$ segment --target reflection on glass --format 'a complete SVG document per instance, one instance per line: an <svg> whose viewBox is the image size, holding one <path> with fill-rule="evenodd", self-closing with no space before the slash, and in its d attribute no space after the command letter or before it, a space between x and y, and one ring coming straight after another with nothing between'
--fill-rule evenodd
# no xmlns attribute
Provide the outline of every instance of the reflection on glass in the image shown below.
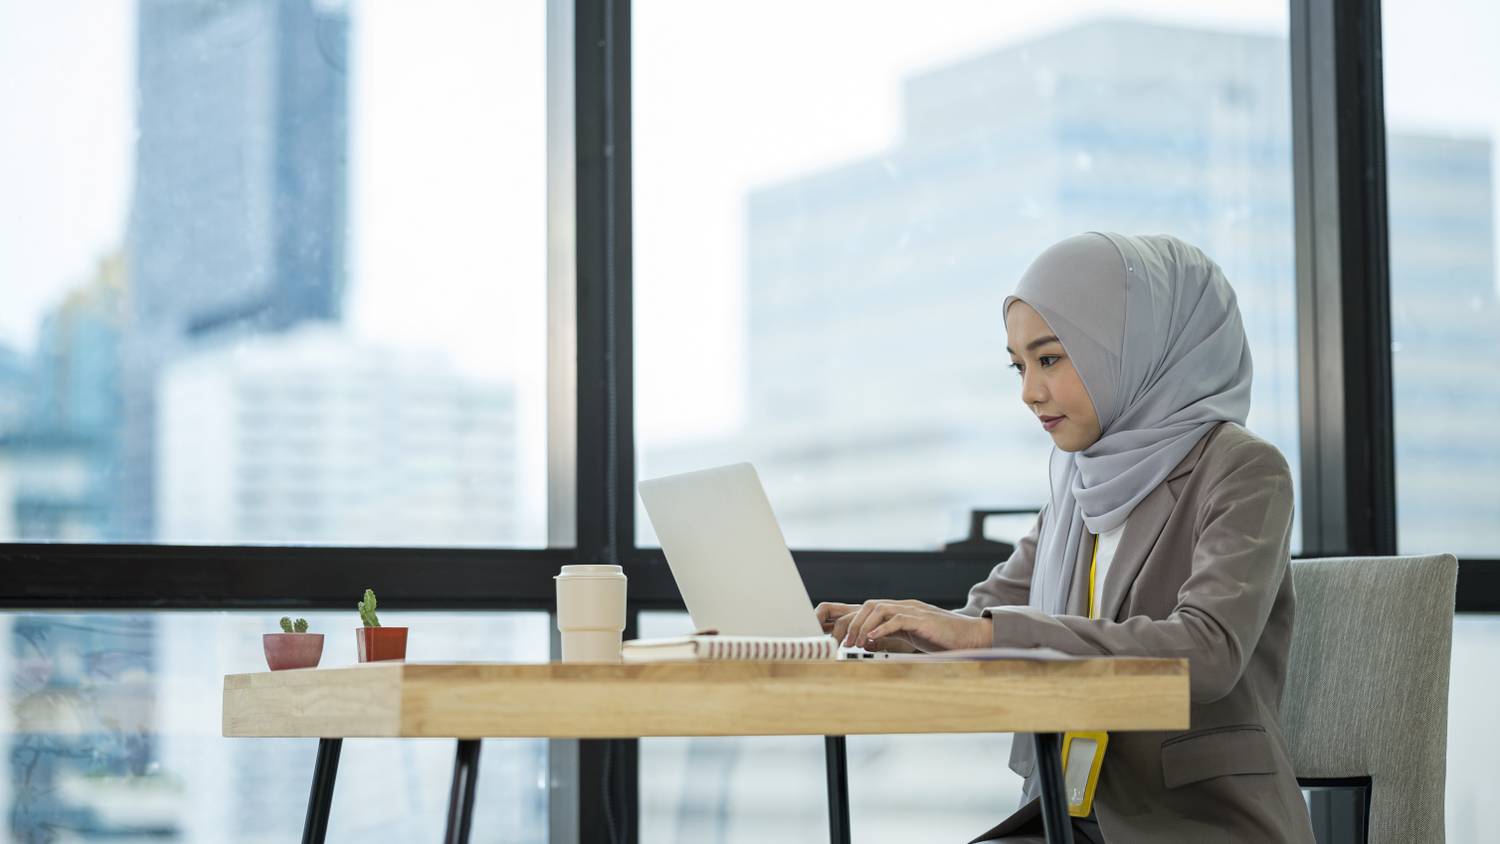
<svg viewBox="0 0 1500 844"><path fill-rule="evenodd" d="M1083 1L1037 10L1007 4L966 4L938 16L916 16L899 3L862 5L860 36L847 38L847 14L787 8L801 23L796 34L758 22L785 19L758 6L753 17L662 2L635 10L634 172L639 470L643 478L747 459L757 464L789 543L795 547L932 548L962 536L970 508L1039 506L1043 499L1050 441L1019 403L1017 378L1007 370L1000 304L1029 260L1052 242L1080 231L1172 232L1201 246L1222 265L1237 291L1256 364L1250 427L1282 448L1295 473L1298 461L1289 63L1285 3L1246 4L1218 18L1165 22L1179 6L1145 3L1137 20ZM775 68L740 54L735 43L692 35L729 28L757 55L773 44ZM839 43L837 64L826 61L831 41ZM642 514L643 543L655 540Z"/></svg>
<svg viewBox="0 0 1500 844"><path fill-rule="evenodd" d="M232 543L538 545L544 543L545 47L545 4L314 2L217 3L145 0L87 12L68 3L7 5L0 13L0 75L24 79L36 99L0 98L0 112L27 123L40 104L47 132L5 135L0 260L8 304L0 318L0 539Z"/></svg>
<svg viewBox="0 0 1500 844"><path fill-rule="evenodd" d="M1441 552L1488 557L1500 556L1500 442L1493 433L1500 414L1500 275L1496 262L1496 239L1500 234L1495 175L1500 106L1493 93L1500 80L1500 59L1491 46L1500 18L1490 5L1466 0L1445 0L1436 6L1395 0L1382 4L1386 96L1392 350L1396 456L1397 542L1403 552Z"/></svg>
<svg viewBox="0 0 1500 844"><path fill-rule="evenodd" d="M316 749L316 740L221 738L222 675L266 670L260 634L278 630L277 617L257 613L45 613L0 615L0 676L6 678L0 733L9 764L0 789L6 812L6 840L35 844L69 841L209 841L239 844L296 841L300 835ZM404 842L435 839L444 827L454 751L453 741L357 740L345 742L329 830L330 841ZM543 842L547 839L545 741L487 741L482 752L475 819L475 840ZM395 612L387 621L412 627L408 657L414 660L545 661L548 651L548 616L542 613L450 614ZM308 613L312 631L326 634L321 668L354 664L356 614Z"/></svg>

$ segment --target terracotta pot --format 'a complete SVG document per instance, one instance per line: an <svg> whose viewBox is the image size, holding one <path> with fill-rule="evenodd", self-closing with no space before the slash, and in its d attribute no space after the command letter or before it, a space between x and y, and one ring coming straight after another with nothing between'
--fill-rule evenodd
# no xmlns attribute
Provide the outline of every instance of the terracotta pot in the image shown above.
<svg viewBox="0 0 1500 844"><path fill-rule="evenodd" d="M401 660L405 658L408 627L361 627L356 630L357 638L358 658L360 662L369 662L391 660Z"/></svg>
<svg viewBox="0 0 1500 844"><path fill-rule="evenodd" d="M319 664L324 643L324 634L302 633L263 633L263 647L269 668L274 671L289 669L312 668Z"/></svg>

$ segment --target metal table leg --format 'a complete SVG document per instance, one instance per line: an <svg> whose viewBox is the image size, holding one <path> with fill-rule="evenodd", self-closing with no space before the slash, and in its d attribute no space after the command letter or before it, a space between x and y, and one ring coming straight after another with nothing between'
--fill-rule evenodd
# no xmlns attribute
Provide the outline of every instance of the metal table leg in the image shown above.
<svg viewBox="0 0 1500 844"><path fill-rule="evenodd" d="M851 839L849 815L846 738L842 736L825 736L825 742L830 832L830 841L834 844L850 844Z"/></svg>
<svg viewBox="0 0 1500 844"><path fill-rule="evenodd" d="M1061 741L1058 733L1034 733L1034 746L1041 789L1041 810L1046 840L1050 844L1073 844L1072 825L1067 810L1061 764Z"/></svg>
<svg viewBox="0 0 1500 844"><path fill-rule="evenodd" d="M476 783L479 765L480 739L458 740L454 772L450 794L447 824L444 840L445 844L467 844L471 828Z"/></svg>
<svg viewBox="0 0 1500 844"><path fill-rule="evenodd" d="M342 740L337 738L320 738L302 839L303 844L322 844L325 840Z"/></svg>

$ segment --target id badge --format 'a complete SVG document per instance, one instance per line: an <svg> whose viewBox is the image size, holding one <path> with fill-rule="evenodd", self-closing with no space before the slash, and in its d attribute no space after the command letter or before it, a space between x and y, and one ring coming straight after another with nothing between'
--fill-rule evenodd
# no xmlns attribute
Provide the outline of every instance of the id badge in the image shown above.
<svg viewBox="0 0 1500 844"><path fill-rule="evenodd" d="M1064 776L1064 790L1068 806L1068 814L1073 817L1088 817L1091 811L1108 737L1107 732L1067 732L1062 738L1061 759Z"/></svg>

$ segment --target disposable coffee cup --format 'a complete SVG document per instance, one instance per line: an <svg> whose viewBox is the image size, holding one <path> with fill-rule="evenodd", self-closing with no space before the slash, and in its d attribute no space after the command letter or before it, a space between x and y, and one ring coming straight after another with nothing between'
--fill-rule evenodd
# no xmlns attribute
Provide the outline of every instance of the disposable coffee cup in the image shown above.
<svg viewBox="0 0 1500 844"><path fill-rule="evenodd" d="M557 597L557 621L561 642L562 662L621 662L622 637L626 616L626 578L619 565L566 565L555 578Z"/></svg>

